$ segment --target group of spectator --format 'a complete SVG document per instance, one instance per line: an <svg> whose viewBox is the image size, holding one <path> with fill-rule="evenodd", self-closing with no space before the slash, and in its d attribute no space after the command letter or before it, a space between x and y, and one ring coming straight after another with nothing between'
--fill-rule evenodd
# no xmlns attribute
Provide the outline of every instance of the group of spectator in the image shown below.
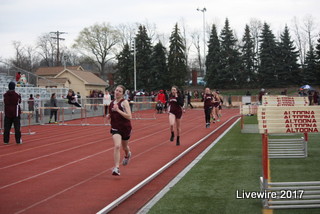
<svg viewBox="0 0 320 214"><path fill-rule="evenodd" d="M16 79L17 86L26 86L27 84L27 79L25 75L26 74L21 74L21 72L18 72L16 75L15 79Z"/></svg>

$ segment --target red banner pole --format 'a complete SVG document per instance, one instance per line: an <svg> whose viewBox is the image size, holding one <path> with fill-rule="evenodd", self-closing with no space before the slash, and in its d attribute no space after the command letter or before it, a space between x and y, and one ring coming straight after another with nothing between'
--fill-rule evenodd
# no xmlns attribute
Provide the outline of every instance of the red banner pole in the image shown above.
<svg viewBox="0 0 320 214"><path fill-rule="evenodd" d="M262 142L263 140L262 144L263 144L262 147L263 147L262 150L262 154L263 158L262 156L263 168L263 175L264 179L268 179L268 136L266 132L262 135Z"/></svg>
<svg viewBox="0 0 320 214"><path fill-rule="evenodd" d="M308 141L308 133L307 132L305 133L304 134L305 141L309 142Z"/></svg>

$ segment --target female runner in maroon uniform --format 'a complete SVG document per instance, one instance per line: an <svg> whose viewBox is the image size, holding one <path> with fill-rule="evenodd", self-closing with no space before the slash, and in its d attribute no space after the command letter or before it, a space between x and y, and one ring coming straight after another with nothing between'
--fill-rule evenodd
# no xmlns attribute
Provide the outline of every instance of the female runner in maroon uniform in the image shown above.
<svg viewBox="0 0 320 214"><path fill-rule="evenodd" d="M181 94L176 86L173 86L171 90L171 94L169 96L169 119L171 134L170 141L173 141L174 139L174 124L176 123L177 134L176 145L179 146L180 144L180 130L181 132L180 124L181 126L180 121L182 114L183 98Z"/></svg>
<svg viewBox="0 0 320 214"><path fill-rule="evenodd" d="M111 128L110 132L112 136L114 143L114 163L115 165L111 175L120 176L119 164L120 166L120 148L121 144L125 154L125 156L123 160L122 165L127 165L131 157L131 153L130 149L128 145L128 141L130 137L132 128L130 119L132 118L130 107L128 101L124 99L125 86L120 85L116 87L114 93L115 99L110 103L109 108L109 113L107 116L107 118L111 119Z"/></svg>
<svg viewBox="0 0 320 214"><path fill-rule="evenodd" d="M215 120L213 121L217 121L219 122L220 120L218 114L219 113L218 110L219 112L220 99L219 95L215 92L212 92L213 98L213 103L212 118Z"/></svg>
<svg viewBox="0 0 320 214"><path fill-rule="evenodd" d="M210 126L210 117L212 112L213 106L213 96L211 92L210 88L205 88L204 97L203 95L203 100L202 100L204 103L204 110L205 116L206 128L209 128Z"/></svg>

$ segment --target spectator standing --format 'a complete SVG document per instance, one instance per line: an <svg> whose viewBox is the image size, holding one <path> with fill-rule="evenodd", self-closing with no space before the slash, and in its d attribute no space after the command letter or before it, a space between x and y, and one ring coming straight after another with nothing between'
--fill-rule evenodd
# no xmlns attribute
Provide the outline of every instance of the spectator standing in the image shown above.
<svg viewBox="0 0 320 214"><path fill-rule="evenodd" d="M193 107L191 103L191 91L187 92L186 96L187 94L187 107L190 106L192 110L193 108Z"/></svg>
<svg viewBox="0 0 320 214"><path fill-rule="evenodd" d="M103 98L103 102L105 110L105 117L108 113L108 108L111 102L111 96L108 90L105 90L105 93Z"/></svg>
<svg viewBox="0 0 320 214"><path fill-rule="evenodd" d="M10 136L10 130L12 126L12 124L14 125L15 133L15 139L17 144L22 144L21 133L20 129L21 125L20 120L21 110L20 106L21 100L21 95L15 92L15 85L17 85L13 82L10 82L8 85L9 90L5 93L3 97L4 97L4 133L3 138L4 144L9 144Z"/></svg>
<svg viewBox="0 0 320 214"><path fill-rule="evenodd" d="M58 107L57 102L56 95L54 92L51 96L50 103L50 107ZM55 122L53 123L57 123L57 113L58 109L51 109L50 114L49 124L50 122L51 124L51 120L54 115Z"/></svg>
<svg viewBox="0 0 320 214"><path fill-rule="evenodd" d="M16 82L19 83L21 76L21 72L18 72L16 75Z"/></svg>
<svg viewBox="0 0 320 214"><path fill-rule="evenodd" d="M30 94L28 101L28 111L32 111L33 113L34 109L34 103L35 105L34 101L33 94Z"/></svg>
<svg viewBox="0 0 320 214"><path fill-rule="evenodd" d="M34 100L35 114L36 123L39 123L39 109L40 111L39 107L41 106L40 95L38 94L36 94L36 96Z"/></svg>
<svg viewBox="0 0 320 214"><path fill-rule="evenodd" d="M265 94L265 90L266 89L262 88L259 93L258 97L260 105L262 104L262 96L266 95Z"/></svg>

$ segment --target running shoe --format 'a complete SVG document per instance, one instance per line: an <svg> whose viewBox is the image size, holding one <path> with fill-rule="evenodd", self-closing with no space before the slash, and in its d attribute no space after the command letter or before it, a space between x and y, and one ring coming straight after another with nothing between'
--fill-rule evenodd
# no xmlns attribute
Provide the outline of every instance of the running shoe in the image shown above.
<svg viewBox="0 0 320 214"><path fill-rule="evenodd" d="M210 123L207 123L206 126L206 128L210 128Z"/></svg>
<svg viewBox="0 0 320 214"><path fill-rule="evenodd" d="M129 152L127 157L124 157L122 164L124 166L125 166L129 163L131 156L131 152Z"/></svg>
<svg viewBox="0 0 320 214"><path fill-rule="evenodd" d="M10 143L8 142L4 142L4 145L8 145Z"/></svg>
<svg viewBox="0 0 320 214"><path fill-rule="evenodd" d="M171 132L170 142L171 141L175 140L174 139L174 132Z"/></svg>
<svg viewBox="0 0 320 214"><path fill-rule="evenodd" d="M112 175L116 176L120 176L120 171L118 167L114 167L113 172L112 170Z"/></svg>
<svg viewBox="0 0 320 214"><path fill-rule="evenodd" d="M178 135L176 141L176 146L179 146L180 144L180 137Z"/></svg>

